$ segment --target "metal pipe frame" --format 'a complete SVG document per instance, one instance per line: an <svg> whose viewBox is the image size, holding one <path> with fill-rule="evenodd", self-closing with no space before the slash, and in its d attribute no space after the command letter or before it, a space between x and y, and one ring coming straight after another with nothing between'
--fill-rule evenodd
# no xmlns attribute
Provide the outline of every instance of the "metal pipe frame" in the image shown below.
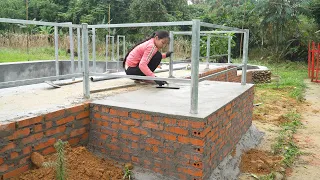
<svg viewBox="0 0 320 180"><path fill-rule="evenodd" d="M82 60L81 55L81 35L80 28L77 28L77 40L78 48L77 46L78 50L78 72L81 72L81 58Z"/></svg>
<svg viewBox="0 0 320 180"><path fill-rule="evenodd" d="M231 37L229 33L228 38L228 63L232 62L231 61L231 47L232 35Z"/></svg>
<svg viewBox="0 0 320 180"><path fill-rule="evenodd" d="M92 28L92 51L93 67L93 71L96 72L96 29L94 28Z"/></svg>
<svg viewBox="0 0 320 180"><path fill-rule="evenodd" d="M58 79L65 79L75 77L80 77L84 76L80 73L75 73L77 74L71 74L55 76L46 77L38 78L29 79L13 81L3 82L0 83L0 88L4 88L20 86L25 85L40 83L43 83L45 81L52 81Z"/></svg>
<svg viewBox="0 0 320 180"><path fill-rule="evenodd" d="M173 64L174 54L171 54L169 64L169 78L173 78L174 77L173 74ZM174 33L173 35L172 31L170 31L169 36L170 40L169 45L169 50L170 52L174 52Z"/></svg>
<svg viewBox="0 0 320 180"><path fill-rule="evenodd" d="M244 37L243 48L243 59L242 76L241 83L242 85L246 85L246 75L247 69L248 55L248 51L249 35L249 30L247 29L245 29Z"/></svg>
<svg viewBox="0 0 320 180"><path fill-rule="evenodd" d="M193 114L198 114L198 94L199 74L199 64L200 44L200 20L193 20L192 23L192 44L191 63L191 106L190 113Z"/></svg>
<svg viewBox="0 0 320 180"><path fill-rule="evenodd" d="M89 45L88 38L89 40L88 33L88 24L84 23L82 24L83 34L83 44L84 62L83 80L83 90L84 98L89 99L90 97L90 88L89 71Z"/></svg>
<svg viewBox="0 0 320 180"><path fill-rule="evenodd" d="M151 80L166 81L178 83L189 83L192 81L189 79L173 78L169 78L153 77L144 76L132 75L122 75L112 74L96 73L90 73L90 76L99 76L111 78L128 78L132 79L147 80Z"/></svg>
<svg viewBox="0 0 320 180"><path fill-rule="evenodd" d="M58 37L59 39L58 34L58 26L54 26L54 32L55 48L55 62L56 76L59 76L60 72L59 71L59 59L58 44Z"/></svg>
<svg viewBox="0 0 320 180"><path fill-rule="evenodd" d="M241 31L235 31L229 30L231 31L200 31L200 33L201 37L202 35L211 34L223 34L238 33L245 33ZM179 35L192 35L192 32L190 31L173 31L174 34Z"/></svg>
<svg viewBox="0 0 320 180"><path fill-rule="evenodd" d="M93 25L89 25L88 28L121 28L138 27L148 27L171 26L187 26L192 25L192 21L180 21L176 22L160 22L142 23L133 23L115 24L107 24Z"/></svg>
<svg viewBox="0 0 320 180"><path fill-rule="evenodd" d="M38 21L26 20L14 19L4 18L0 18L0 24L1 22L4 23L21 24L37 25L44 26L53 26L62 27L66 27L81 28L81 25L70 24L70 22L62 23L56 23L48 22Z"/></svg>
<svg viewBox="0 0 320 180"><path fill-rule="evenodd" d="M211 46L210 48L211 41L211 37L209 34L207 37L207 53L206 51L207 55L206 61L207 65L206 63L206 69L209 69L209 62L210 54L210 50Z"/></svg>
<svg viewBox="0 0 320 180"><path fill-rule="evenodd" d="M121 35L117 35L117 71L119 71L120 65L120 38L123 38L123 59L125 56L124 52L125 50L125 36Z"/></svg>
<svg viewBox="0 0 320 180"><path fill-rule="evenodd" d="M71 64L71 68L70 66L71 70L71 74L72 74L76 73L73 71L75 71L74 60L74 48L73 33L73 28L71 27L69 27L69 31L70 45L70 52ZM75 81L75 77L73 77L72 80Z"/></svg>

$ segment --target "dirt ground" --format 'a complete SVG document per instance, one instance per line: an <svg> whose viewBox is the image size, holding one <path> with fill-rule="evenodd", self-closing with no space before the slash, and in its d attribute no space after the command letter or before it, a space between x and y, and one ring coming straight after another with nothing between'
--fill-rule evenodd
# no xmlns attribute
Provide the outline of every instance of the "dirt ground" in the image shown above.
<svg viewBox="0 0 320 180"><path fill-rule="evenodd" d="M305 97L307 102L304 106L304 111L300 114L302 114L302 121L304 128L299 129L294 137L298 145L303 153L298 159L292 168L292 172L288 174L288 180L300 180L305 179L312 180L316 180L320 179L320 150L319 152L320 146L320 83L313 83L306 81L308 88L306 92L306 96Z"/></svg>
<svg viewBox="0 0 320 180"><path fill-rule="evenodd" d="M91 153L84 147L80 147L74 148L67 147L65 156L66 162L66 168L67 180L113 180L122 179L124 175L123 169L124 169L121 165L114 161L99 158L95 156ZM38 179L45 180L55 180L56 171L54 167L41 167L37 169L30 170L24 173L19 177L13 180L34 180ZM57 155L53 154L45 157L45 162L55 162L56 156Z"/></svg>
<svg viewBox="0 0 320 180"><path fill-rule="evenodd" d="M275 179L281 179L286 178L290 180L301 180L305 179L314 180L319 179L320 175L320 150L319 152L320 144L320 84L312 83L307 80L306 81L308 87L305 94L306 103L299 103L294 99L285 97L285 95L289 89L260 90L255 93L255 103L263 103L259 106L256 106L254 110L253 123L257 128L266 133L262 141L258 147L247 152L242 155L242 160L240 166L242 174L239 179L254 179L252 175L266 175L273 171L282 173L285 176L277 177ZM303 126L294 136L296 142L303 154L300 156L292 166L284 171L285 167L280 165L281 157L274 156L271 154L272 150L272 145L276 140L280 129L279 125L289 120L283 115L291 111L295 111L301 114ZM246 176L242 176L246 173Z"/></svg>

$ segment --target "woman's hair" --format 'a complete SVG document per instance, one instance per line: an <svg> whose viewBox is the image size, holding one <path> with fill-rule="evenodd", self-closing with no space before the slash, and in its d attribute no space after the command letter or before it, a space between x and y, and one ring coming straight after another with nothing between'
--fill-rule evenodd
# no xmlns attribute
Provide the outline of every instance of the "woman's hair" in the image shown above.
<svg viewBox="0 0 320 180"><path fill-rule="evenodd" d="M123 61L123 68L125 68L125 63L127 58L129 54L134 48L143 43L157 36L158 36L159 39L169 38L169 33L166 31L158 31L154 32L151 36L144 40L138 43L132 48L129 50L125 57Z"/></svg>

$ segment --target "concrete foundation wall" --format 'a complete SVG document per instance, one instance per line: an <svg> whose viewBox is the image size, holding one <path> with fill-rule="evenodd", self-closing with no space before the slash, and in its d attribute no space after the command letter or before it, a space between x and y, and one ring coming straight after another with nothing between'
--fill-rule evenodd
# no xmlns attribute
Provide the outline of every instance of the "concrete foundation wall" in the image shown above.
<svg viewBox="0 0 320 180"><path fill-rule="evenodd" d="M38 78L44 77L55 76L56 75L55 62L56 61L32 61L28 62L5 63L0 63L0 82L4 82L20 80ZM59 61L59 71L60 75L70 74L71 72L71 61ZM106 70L106 62L98 61L96 63L96 72L100 73L104 73ZM116 69L118 63L114 62L108 62L108 69ZM78 61L75 61L75 72L79 72L78 65ZM90 71L93 72L93 63L92 61L89 63L90 67ZM121 61L119 66L122 71L122 62Z"/></svg>

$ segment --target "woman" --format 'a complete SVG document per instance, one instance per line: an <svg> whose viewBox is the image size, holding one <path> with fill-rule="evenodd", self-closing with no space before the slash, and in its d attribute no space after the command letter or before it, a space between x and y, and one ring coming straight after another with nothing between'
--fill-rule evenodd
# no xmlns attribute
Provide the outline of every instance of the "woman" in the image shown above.
<svg viewBox="0 0 320 180"><path fill-rule="evenodd" d="M157 31L149 38L136 45L129 51L124 60L123 66L127 75L133 75L148 76L155 77L154 71L158 66L163 58L169 57L173 52L169 52L162 54L158 51L167 45L169 41L169 33L166 31ZM161 86L167 83L164 81L154 81Z"/></svg>

